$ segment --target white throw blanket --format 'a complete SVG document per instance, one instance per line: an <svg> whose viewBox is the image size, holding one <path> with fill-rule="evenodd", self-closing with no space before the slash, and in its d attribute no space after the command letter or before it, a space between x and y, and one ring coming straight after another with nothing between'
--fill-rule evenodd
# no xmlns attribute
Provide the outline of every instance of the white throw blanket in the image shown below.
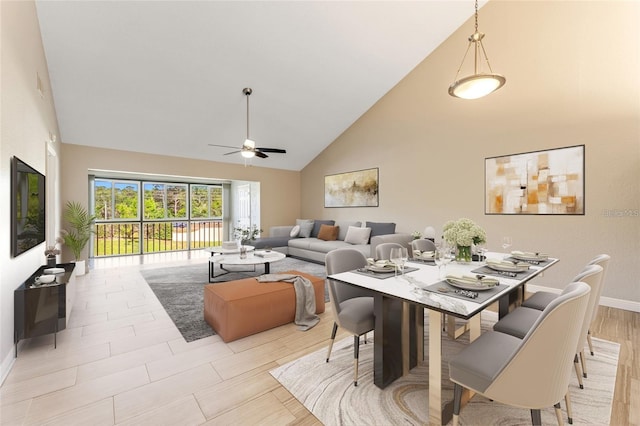
<svg viewBox="0 0 640 426"><path fill-rule="evenodd" d="M296 310L294 323L299 326L298 329L302 331L307 331L316 325L320 320L319 316L315 314L316 310L315 293L312 283L306 278L302 276L290 274L266 274L256 277L257 281L262 283L273 282L288 282L293 284L296 296Z"/></svg>

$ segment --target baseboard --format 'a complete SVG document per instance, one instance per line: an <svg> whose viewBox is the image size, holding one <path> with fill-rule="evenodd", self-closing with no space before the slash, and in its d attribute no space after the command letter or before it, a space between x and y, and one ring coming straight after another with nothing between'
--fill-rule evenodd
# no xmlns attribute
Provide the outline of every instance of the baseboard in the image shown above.
<svg viewBox="0 0 640 426"><path fill-rule="evenodd" d="M16 360L15 355L14 349L12 349L2 361L0 365L1 369L0 370L0 385L4 384L4 381L8 376Z"/></svg>
<svg viewBox="0 0 640 426"><path fill-rule="evenodd" d="M619 299L608 297L600 297L600 305L606 306L629 311L634 312L640 312L640 302L631 301ZM526 288L527 292L531 292L534 293L540 291L545 291L560 294L561 290L562 289L558 289L540 286L532 285L527 285Z"/></svg>

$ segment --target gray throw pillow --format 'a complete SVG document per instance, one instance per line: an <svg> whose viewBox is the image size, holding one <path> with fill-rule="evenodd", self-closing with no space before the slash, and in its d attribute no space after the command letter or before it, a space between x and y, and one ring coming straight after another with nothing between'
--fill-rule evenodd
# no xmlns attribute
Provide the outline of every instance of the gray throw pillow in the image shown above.
<svg viewBox="0 0 640 426"><path fill-rule="evenodd" d="M339 226L339 231L338 240L343 241L345 240L348 229L350 226L357 227L361 227L361 222L359 221L336 221L334 225Z"/></svg>
<svg viewBox="0 0 640 426"><path fill-rule="evenodd" d="M346 243L357 245L363 245L368 243L370 236L371 228L365 228L359 227L349 226L344 241Z"/></svg>
<svg viewBox="0 0 640 426"><path fill-rule="evenodd" d="M336 221L332 220L315 220L314 223L312 231L310 236L314 238L317 238L320 230L321 225L326 224L324 225L334 226Z"/></svg>
<svg viewBox="0 0 640 426"><path fill-rule="evenodd" d="M395 223L388 223L370 222L366 222L366 227L371 228L371 233L370 237L375 237L373 236L381 235L394 234L396 225Z"/></svg>
<svg viewBox="0 0 640 426"><path fill-rule="evenodd" d="M313 221L309 222L303 222L299 224L300 228L298 235L299 238L309 238L311 235L312 230L314 225Z"/></svg>

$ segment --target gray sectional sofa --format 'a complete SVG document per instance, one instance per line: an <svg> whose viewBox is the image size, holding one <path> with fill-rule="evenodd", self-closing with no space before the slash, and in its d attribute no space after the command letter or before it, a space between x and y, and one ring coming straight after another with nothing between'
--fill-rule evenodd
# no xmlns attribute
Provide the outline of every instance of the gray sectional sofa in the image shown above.
<svg viewBox="0 0 640 426"><path fill-rule="evenodd" d="M395 233L395 223L366 222L364 226L358 221L308 220L298 220L296 225L275 226L270 229L268 237L253 240L248 243L259 249L268 247L293 257L324 264L326 254L331 250L348 247L358 250L367 257L374 257L376 246L382 243L389 242L399 243L408 247L412 238L409 233ZM338 227L336 239L325 240L321 238L322 224L331 227ZM299 229L297 235L293 229L302 225L304 229L302 234ZM310 222L314 223L309 227ZM303 225L305 221L307 225Z"/></svg>

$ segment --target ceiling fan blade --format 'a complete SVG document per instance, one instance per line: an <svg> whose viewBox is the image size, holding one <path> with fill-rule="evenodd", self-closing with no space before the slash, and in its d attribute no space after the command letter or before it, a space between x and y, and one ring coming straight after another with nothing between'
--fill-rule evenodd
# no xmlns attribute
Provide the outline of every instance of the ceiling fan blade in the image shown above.
<svg viewBox="0 0 640 426"><path fill-rule="evenodd" d="M261 148L254 148L257 150L264 152L275 153L279 153L286 154L286 150L282 149L270 148L265 148L259 147Z"/></svg>
<svg viewBox="0 0 640 426"><path fill-rule="evenodd" d="M208 145L210 146L217 147L221 147L233 149L237 149L237 146L230 146L214 144L209 143Z"/></svg>
<svg viewBox="0 0 640 426"><path fill-rule="evenodd" d="M235 154L241 152L240 150L236 150L236 151L229 152L224 154L224 155L228 155Z"/></svg>
<svg viewBox="0 0 640 426"><path fill-rule="evenodd" d="M268 158L268 155L264 154L263 152L259 151L256 149L255 152L255 156L259 157L260 158Z"/></svg>

